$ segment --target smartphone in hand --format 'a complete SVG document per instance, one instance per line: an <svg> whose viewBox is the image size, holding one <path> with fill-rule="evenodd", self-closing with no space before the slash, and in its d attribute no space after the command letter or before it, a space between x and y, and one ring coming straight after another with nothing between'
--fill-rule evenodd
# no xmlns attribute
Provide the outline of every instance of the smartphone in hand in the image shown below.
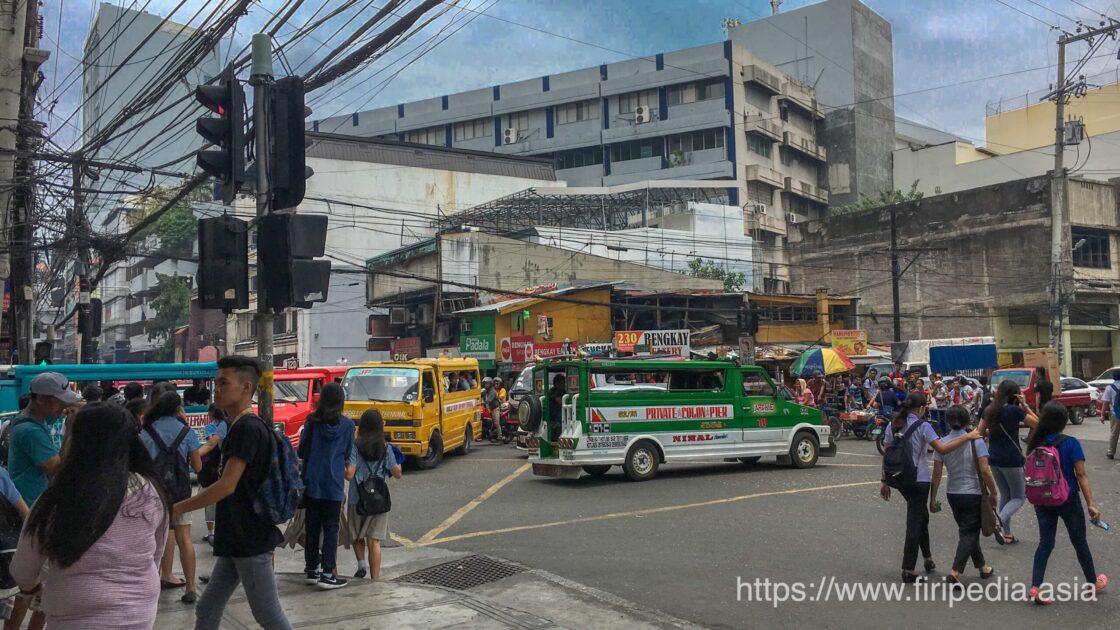
<svg viewBox="0 0 1120 630"><path fill-rule="evenodd" d="M1100 519L1090 520L1091 524L1102 529L1106 531L1110 531L1110 525L1106 522Z"/></svg>

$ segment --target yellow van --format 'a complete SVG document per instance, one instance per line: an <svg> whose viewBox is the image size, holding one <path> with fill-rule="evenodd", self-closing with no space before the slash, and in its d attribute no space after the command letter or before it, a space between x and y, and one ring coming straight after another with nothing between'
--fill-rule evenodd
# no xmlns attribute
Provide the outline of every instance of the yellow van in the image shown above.
<svg viewBox="0 0 1120 630"><path fill-rule="evenodd" d="M481 437L480 380L477 360L461 358L426 358L404 361L382 361L368 362L349 368L341 384L346 393L345 413L357 423L367 409L378 409L384 421L386 438L394 444L421 469L431 469L439 465L448 450L463 455L470 451L474 442Z"/></svg>

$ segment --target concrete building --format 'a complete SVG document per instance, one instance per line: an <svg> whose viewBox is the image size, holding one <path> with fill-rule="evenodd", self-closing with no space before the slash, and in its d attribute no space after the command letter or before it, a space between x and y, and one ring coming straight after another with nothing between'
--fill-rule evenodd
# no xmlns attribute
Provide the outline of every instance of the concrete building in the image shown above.
<svg viewBox="0 0 1120 630"><path fill-rule="evenodd" d="M1010 353L1048 346L1048 289L1050 282L1050 180L1043 175L937 196L899 205L834 216L800 227L804 239L793 254L798 264L794 287L804 293L822 285L860 297L860 326L869 330L873 343L892 339L891 273L887 237L891 213L896 213L900 247L941 248L945 251L905 255L900 304L903 339L979 336L994 336L1001 352ZM1072 297L1063 336L1063 372L1092 377L1120 361L1120 235L1115 226L1120 225L1117 188L1112 184L1075 178L1068 185L1070 213L1063 242L1078 244L1072 250L1073 278L1063 279Z"/></svg>
<svg viewBox="0 0 1120 630"><path fill-rule="evenodd" d="M330 216L325 256L333 261L328 300L309 309L296 309L276 316L274 354L277 365L292 357L302 365L332 365L341 360L351 363L388 356L383 352L369 350L364 271L366 259L433 237L437 224L463 209L528 188L557 185L551 161L401 142L309 132L312 143L307 152L307 163L316 173L307 181L306 196L298 212ZM255 297L256 278L255 251L250 252L250 309L227 318L225 352L256 356ZM235 211L245 217L256 216L251 196L237 199Z"/></svg>
<svg viewBox="0 0 1120 630"><path fill-rule="evenodd" d="M910 183L896 183L892 170L890 149L894 133L893 38L891 24L858 0L827 0L736 26L729 30L730 39L781 70L785 74L813 87L825 118L819 126L819 142L828 152L827 184L832 205L849 204Z"/></svg>
<svg viewBox="0 0 1120 630"><path fill-rule="evenodd" d="M197 30L152 14L101 2L85 40L83 55L81 123L83 142L88 142L125 107L131 104L142 91L160 80L170 66L176 63L183 47ZM188 156L202 144L194 129L194 120L205 112L192 97L196 85L208 81L220 71L219 51L216 46L179 82L160 96L149 112L167 110L135 130L109 142L86 158L122 162L153 168L186 156L182 164L163 167L172 170L193 170L193 158ZM139 190L150 183L150 173L107 172L103 170L96 181L87 179L85 186L99 190ZM118 196L106 193L87 195L87 206L94 226L104 221L104 213L115 207ZM185 96L190 97L176 106L171 104Z"/></svg>
<svg viewBox="0 0 1120 630"><path fill-rule="evenodd" d="M788 291L788 268L783 257L787 224L824 216L828 202L826 159L829 152L818 142L817 128L824 115L813 90L737 43L725 42L453 94L312 122L315 130L359 136L393 138L431 145L549 158L556 168L556 176L574 186L617 186L652 180L727 180L728 203L746 210L746 232L763 246L762 290L777 292Z"/></svg>

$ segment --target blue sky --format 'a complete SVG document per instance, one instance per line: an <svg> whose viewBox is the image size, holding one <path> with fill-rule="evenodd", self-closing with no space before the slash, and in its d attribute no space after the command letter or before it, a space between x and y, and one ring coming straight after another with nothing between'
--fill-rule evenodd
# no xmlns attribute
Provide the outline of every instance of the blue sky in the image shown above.
<svg viewBox="0 0 1120 630"><path fill-rule="evenodd" d="M746 22L770 14L769 0L496 0L463 0L467 6L484 12L449 28L457 31L403 70L390 59L345 80L312 102L316 118L512 81L722 40L721 18L734 16ZM1023 103L1026 92L1042 89L1054 80L1055 35L1049 24L1072 29L1071 19L1091 20L1100 10L1120 19L1120 0L871 0L864 2L892 23L897 115L982 141L985 104L1003 99ZM96 3L86 0L62 0L44 3L45 47L53 52L43 70L47 77L40 95L58 101L48 122L57 124L77 107L79 83L72 79ZM318 59L328 45L342 40L327 37L351 15L347 13L286 56L297 71L309 59ZM259 0L240 22L233 43L235 50L283 4L282 0ZM139 7L167 16L179 0L115 0L111 3ZM1117 71L1116 42L1110 42L1101 56L1089 65L1090 72ZM189 0L173 19L181 21L206 5L206 0ZM1044 69L940 89L931 88L1030 68ZM302 24L322 4L312 1L293 21ZM61 129L57 136L65 147L76 137L73 129ZM783 11L813 3L809 0L784 0ZM326 0L327 7L337 6L342 0ZM291 30L283 29L278 38L282 42ZM403 48L408 49L422 41L418 37Z"/></svg>

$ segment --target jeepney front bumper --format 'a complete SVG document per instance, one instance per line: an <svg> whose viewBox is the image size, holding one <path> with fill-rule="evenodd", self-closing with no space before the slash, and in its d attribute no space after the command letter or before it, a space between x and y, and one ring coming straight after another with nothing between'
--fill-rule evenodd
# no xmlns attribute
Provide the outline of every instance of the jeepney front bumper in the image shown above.
<svg viewBox="0 0 1120 630"><path fill-rule="evenodd" d="M830 435L827 440L827 445L820 446L819 451L819 456L826 457L835 457L837 454L836 436Z"/></svg>

